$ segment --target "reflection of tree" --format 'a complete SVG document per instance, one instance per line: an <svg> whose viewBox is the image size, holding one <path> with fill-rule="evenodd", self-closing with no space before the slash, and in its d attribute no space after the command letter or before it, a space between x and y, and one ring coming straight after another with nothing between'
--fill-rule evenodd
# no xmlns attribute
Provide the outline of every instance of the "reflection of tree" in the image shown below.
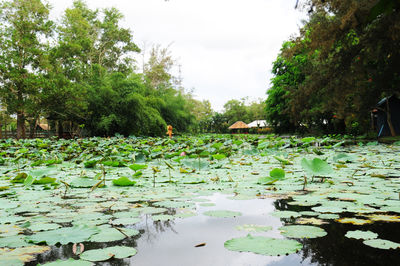
<svg viewBox="0 0 400 266"><path fill-rule="evenodd" d="M153 221L151 218L152 215L145 215L144 222L145 220L145 226L144 233L143 237L145 237L148 243L152 243L157 239L160 234L160 233L164 232L168 229L169 229L177 235L177 231L174 230L173 225L176 223L172 220L164 221ZM174 215L176 214L176 210L172 208L168 208L166 212L162 213L164 214L169 215Z"/></svg>
<svg viewBox="0 0 400 266"><path fill-rule="evenodd" d="M394 264L397 265L400 259L400 252L397 250L383 250L374 248L364 245L362 240L351 239L344 237L348 231L361 230L366 231L368 230L379 234L379 238L393 241L399 243L400 241L400 231L397 223L392 223L376 222L371 224L360 226L349 224L343 224L330 220L330 223L321 226L328 234L322 238L304 239L295 239L303 244L302 255L303 261L309 259L313 263L317 263L321 265L390 265ZM312 209L310 207L296 206L288 205L286 200L277 200L274 204L277 210L304 211ZM282 219L285 223L289 223L288 219ZM345 213L346 218L350 216L350 213Z"/></svg>

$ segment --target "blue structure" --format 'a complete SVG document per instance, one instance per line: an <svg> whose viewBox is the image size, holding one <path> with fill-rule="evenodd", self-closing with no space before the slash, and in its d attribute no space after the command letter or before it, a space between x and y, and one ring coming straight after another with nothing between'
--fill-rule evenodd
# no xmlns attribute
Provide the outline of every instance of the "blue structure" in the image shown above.
<svg viewBox="0 0 400 266"><path fill-rule="evenodd" d="M393 95L394 96L387 97L378 102L376 108L372 111L373 115L373 123L374 127L377 131L379 137L387 136L391 136L390 128L387 122L386 110L387 106L386 105L388 100L392 124L396 133L396 135L400 135L400 99Z"/></svg>

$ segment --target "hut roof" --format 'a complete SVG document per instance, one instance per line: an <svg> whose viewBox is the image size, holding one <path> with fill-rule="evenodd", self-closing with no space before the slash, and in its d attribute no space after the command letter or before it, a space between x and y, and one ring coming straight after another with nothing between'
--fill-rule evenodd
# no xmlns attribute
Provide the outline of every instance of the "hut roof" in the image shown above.
<svg viewBox="0 0 400 266"><path fill-rule="evenodd" d="M231 129L246 129L250 127L245 123L241 121L238 121L236 122L228 128Z"/></svg>

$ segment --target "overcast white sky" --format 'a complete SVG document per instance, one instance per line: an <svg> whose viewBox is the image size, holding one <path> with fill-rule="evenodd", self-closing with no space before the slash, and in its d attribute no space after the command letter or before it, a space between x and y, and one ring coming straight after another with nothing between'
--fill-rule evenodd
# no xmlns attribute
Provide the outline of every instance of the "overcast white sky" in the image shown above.
<svg viewBox="0 0 400 266"><path fill-rule="evenodd" d="M170 47L172 54L182 66L183 86L188 89L194 88L194 94L198 100L209 99L214 110L221 111L225 102L231 99L239 99L247 96L252 100L260 98L265 99L271 76L272 63L275 59L283 42L293 35L297 34L305 15L294 9L296 0L171 0L167 1L161 0L85 0L91 9L99 8L114 7L121 11L125 17L122 26L130 28L133 33L134 40L138 46L142 47L143 43L167 46L172 43ZM48 0L53 7L52 18L59 18L65 9L72 5L73 0Z"/></svg>

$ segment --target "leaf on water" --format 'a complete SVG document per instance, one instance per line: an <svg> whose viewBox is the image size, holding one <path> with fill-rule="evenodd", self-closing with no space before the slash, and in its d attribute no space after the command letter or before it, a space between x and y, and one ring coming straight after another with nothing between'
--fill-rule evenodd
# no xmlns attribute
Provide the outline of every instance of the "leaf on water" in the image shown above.
<svg viewBox="0 0 400 266"><path fill-rule="evenodd" d="M211 211L207 211L203 213L204 215L213 217L226 218L230 218L239 216L243 215L239 212L232 211L226 210L215 210Z"/></svg>
<svg viewBox="0 0 400 266"><path fill-rule="evenodd" d="M336 219L337 222L342 223L348 223L356 225L362 225L372 223L372 221L371 220L367 220L354 218L339 218L341 219Z"/></svg>
<svg viewBox="0 0 400 266"><path fill-rule="evenodd" d="M297 212L293 211L276 211L272 213L271 214L271 215L279 218L296 218L301 216L301 214Z"/></svg>
<svg viewBox="0 0 400 266"><path fill-rule="evenodd" d="M85 225L81 226L66 227L62 228L48 231L40 232L26 237L26 241L39 244L40 243L46 243L49 245L54 245L59 243L64 245L70 243L79 243L87 241L91 236L99 232L99 229L95 227L90 227Z"/></svg>
<svg viewBox="0 0 400 266"><path fill-rule="evenodd" d="M248 236L240 238L236 238L229 240L224 243L224 247L231 251L248 252L252 252L258 254L272 256L286 255L295 253L302 249L302 244L294 240L282 239L278 239L266 237L258 236L252 236L249 234Z"/></svg>
<svg viewBox="0 0 400 266"><path fill-rule="evenodd" d="M354 231L348 231L345 235L345 237L349 238L360 239L368 240L369 239L376 239L378 236L378 234L370 231L364 231L356 230Z"/></svg>
<svg viewBox="0 0 400 266"><path fill-rule="evenodd" d="M309 224L318 225L327 224L329 223L320 219L314 218L304 218L302 217L296 220L296 224Z"/></svg>
<svg viewBox="0 0 400 266"><path fill-rule="evenodd" d="M93 263L88 261L80 260L75 260L71 258L67 260L60 260L60 259L56 261L43 264L43 266L89 266L93 265Z"/></svg>
<svg viewBox="0 0 400 266"><path fill-rule="evenodd" d="M83 252L80 256L81 259L94 262L105 261L111 258L121 259L130 257L136 254L137 253L136 249L130 247L122 246L113 246L115 247L110 247L102 249L96 249L90 250Z"/></svg>
<svg viewBox="0 0 400 266"><path fill-rule="evenodd" d="M23 247L14 249L4 248L0 248L0 265L16 265L13 263L17 262L21 262L21 266L25 262L29 262L35 260L35 255L43 253L50 250L50 247L44 246L30 246L28 247Z"/></svg>
<svg viewBox="0 0 400 266"><path fill-rule="evenodd" d="M387 240L379 239L370 239L372 240L367 240L363 241L364 244L374 248L385 249L396 249L400 248L400 244L398 243Z"/></svg>
<svg viewBox="0 0 400 266"><path fill-rule="evenodd" d="M139 164L132 164L134 165L130 165L129 168L134 171L135 171L135 172L140 170L145 169L149 166L145 165Z"/></svg>
<svg viewBox="0 0 400 266"><path fill-rule="evenodd" d="M94 179L78 177L78 178L73 179L70 183L70 186L76 188L91 188L98 183L98 180L94 180Z"/></svg>
<svg viewBox="0 0 400 266"><path fill-rule="evenodd" d="M278 229L281 231L281 234L287 237L300 238L313 238L322 237L328 234L327 233L324 229L315 226L303 225L291 225L287 226L284 226Z"/></svg>
<svg viewBox="0 0 400 266"><path fill-rule="evenodd" d="M301 161L301 165L302 167L306 172L315 176L323 176L331 174L333 171L332 167L325 161L318 158L314 158L313 160L308 160L304 157Z"/></svg>
<svg viewBox="0 0 400 266"><path fill-rule="evenodd" d="M279 180L285 178L285 171L282 169L278 168L274 168L274 169L269 172L271 173L269 173L271 178L274 178Z"/></svg>
<svg viewBox="0 0 400 266"><path fill-rule="evenodd" d="M131 181L128 177L123 177L125 176L121 177L117 179L115 179L112 181L115 186L133 186L137 183L135 181Z"/></svg>

